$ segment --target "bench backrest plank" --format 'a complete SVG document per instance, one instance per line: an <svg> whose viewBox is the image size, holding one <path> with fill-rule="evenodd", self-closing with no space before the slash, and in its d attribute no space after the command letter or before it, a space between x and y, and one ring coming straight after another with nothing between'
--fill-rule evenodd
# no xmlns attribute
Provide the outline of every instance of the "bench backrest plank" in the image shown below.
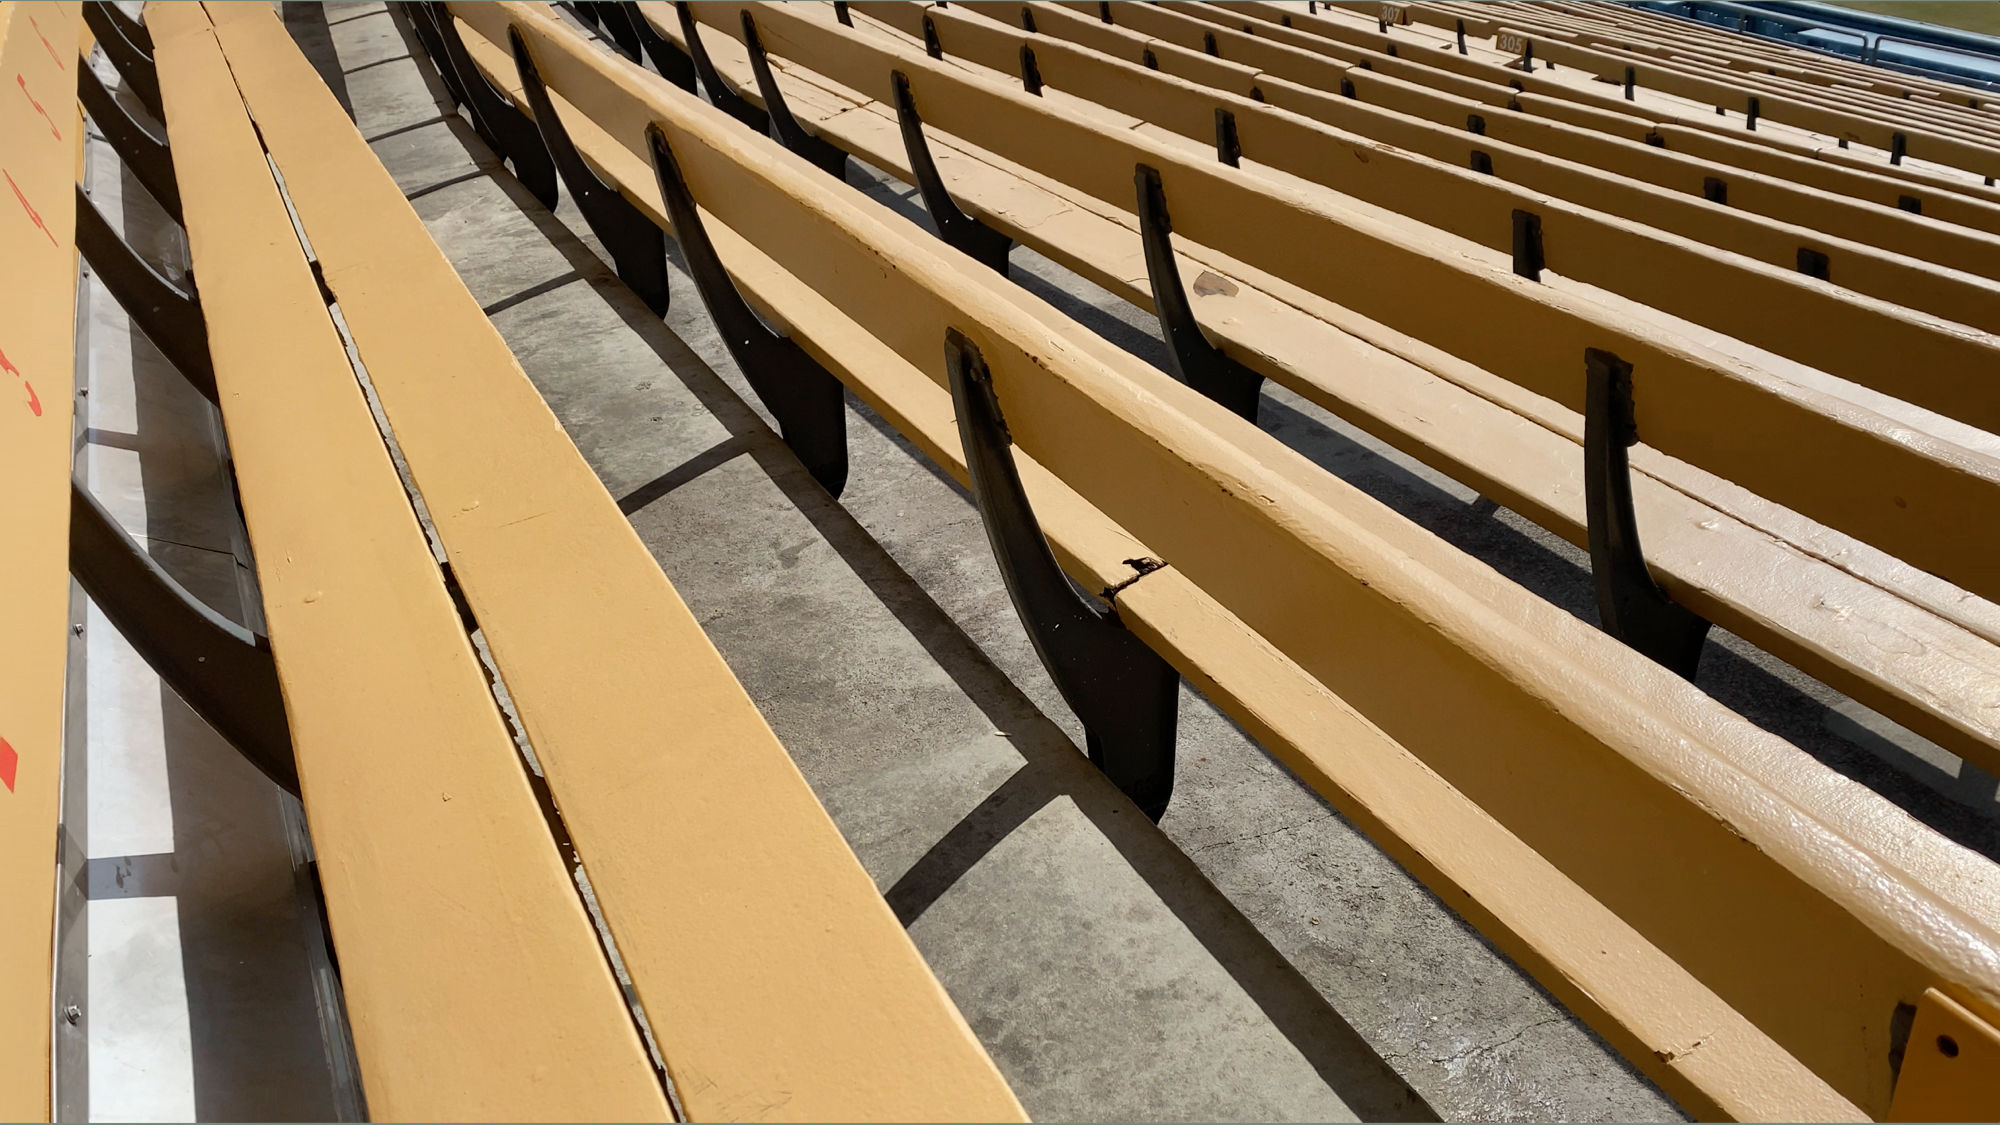
<svg viewBox="0 0 2000 1125"><path fill-rule="evenodd" d="M769 1114L810 1119L1019 1119L1020 1107L789 757L379 162L265 5L210 6L230 61L344 316L575 840L688 1112L697 1119Z"/></svg>
<svg viewBox="0 0 2000 1125"><path fill-rule="evenodd" d="M545 819L312 275L234 81L199 6L152 3L148 9L196 275L200 280L221 401L283 689L370 1111L380 1119L666 1119L665 1094Z"/></svg>
<svg viewBox="0 0 2000 1125"><path fill-rule="evenodd" d="M74 194L80 138L75 100L80 4L0 3L0 176L0 256L6 279L0 290L0 541L5 590L0 596L0 1120L46 1120L49 1114L56 848L69 606L68 529L72 442L75 290Z"/></svg>

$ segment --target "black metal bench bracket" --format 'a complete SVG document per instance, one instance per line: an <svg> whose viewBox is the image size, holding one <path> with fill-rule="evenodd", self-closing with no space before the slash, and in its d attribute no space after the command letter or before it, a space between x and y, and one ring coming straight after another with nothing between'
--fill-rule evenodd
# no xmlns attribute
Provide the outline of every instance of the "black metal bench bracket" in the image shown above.
<svg viewBox="0 0 2000 1125"><path fill-rule="evenodd" d="M696 93L697 79L693 61L682 49L657 31L637 6L636 0L621 0L620 4L639 39L643 50L660 74L675 85L690 93Z"/></svg>
<svg viewBox="0 0 2000 1125"><path fill-rule="evenodd" d="M976 345L952 328L945 343L950 389L974 498L1011 599L1042 663L1085 728L1088 758L1151 819L1157 822L1170 802L1174 778L1179 676L1170 664L1121 624L1115 609L1103 610L1077 591L1054 557L1022 486L990 373Z"/></svg>
<svg viewBox="0 0 2000 1125"><path fill-rule="evenodd" d="M520 29L510 24L508 36L517 69L541 139L585 221L611 256L618 275L656 315L664 316L671 304L665 253L665 235L655 222L591 169L576 148L550 98Z"/></svg>
<svg viewBox="0 0 2000 1125"><path fill-rule="evenodd" d="M1604 631L1689 681L1693 682L1710 622L1670 600L1653 579L1644 560L1632 496L1628 448L1637 442L1631 365L1610 352L1586 348L1585 466L1587 532L1599 614Z"/></svg>
<svg viewBox="0 0 2000 1125"><path fill-rule="evenodd" d="M474 128L496 153L512 163L515 177L546 207L553 210L558 203L557 171L538 125L480 71L468 52L451 13L442 3L425 6L445 53L445 63L456 71L460 90L473 117Z"/></svg>
<svg viewBox="0 0 2000 1125"><path fill-rule="evenodd" d="M964 213L950 196L934 162L906 75L898 70L892 73L893 94L907 156L922 199L943 241L1006 276L1008 270L1008 256L1013 244L1009 237Z"/></svg>
<svg viewBox="0 0 2000 1125"><path fill-rule="evenodd" d="M696 73L710 103L759 133L768 135L770 126L769 114L746 99L724 81L715 68L701 41L699 30L689 5L683 0L677 0L675 6L685 45Z"/></svg>
<svg viewBox="0 0 2000 1125"><path fill-rule="evenodd" d="M689 272L715 325L745 378L778 422L780 434L811 475L835 498L841 494L848 474L845 391L840 381L793 340L767 326L742 297L715 250L663 130L655 123L647 128L649 150L664 202Z"/></svg>
<svg viewBox="0 0 2000 1125"><path fill-rule="evenodd" d="M630 23L631 8L622 4L596 0L584 6L591 8L597 17L596 26L605 33L614 49L629 60L643 65L643 48L637 28Z"/></svg>
<svg viewBox="0 0 2000 1125"><path fill-rule="evenodd" d="M150 56L154 53L154 43L149 30L142 21L128 15L114 3L105 3L102 10L113 25L117 27L127 41Z"/></svg>
<svg viewBox="0 0 2000 1125"><path fill-rule="evenodd" d="M1256 421L1263 377L1227 355L1208 340L1196 320L1183 287L1171 243L1171 222L1160 173L1143 163L1136 168L1137 207L1142 243L1155 310L1165 338L1173 373L1185 383L1249 421Z"/></svg>
<svg viewBox="0 0 2000 1125"><path fill-rule="evenodd" d="M79 59L79 98L89 116L126 166L161 206L176 222L184 225L175 172L168 143L134 120L108 90L86 60Z"/></svg>
<svg viewBox="0 0 2000 1125"><path fill-rule="evenodd" d="M118 71L124 83L138 96L155 119L164 122L165 118L156 69L149 48L142 47L127 37L121 26L123 13L112 14L112 6L105 0L89 0L83 6L84 19L92 34Z"/></svg>
<svg viewBox="0 0 2000 1125"><path fill-rule="evenodd" d="M465 92L459 81L456 70L448 61L444 45L438 33L436 23L425 4L412 1L394 5L418 39L433 68L446 88L454 110L467 104ZM480 127L475 115L474 122L475 129Z"/></svg>
<svg viewBox="0 0 2000 1125"><path fill-rule="evenodd" d="M848 156L845 151L807 130L793 115L776 80L751 13L747 10L740 13L744 42L752 69L770 121L772 135L788 149L838 179L845 180Z"/></svg>
<svg viewBox="0 0 2000 1125"><path fill-rule="evenodd" d="M77 248L109 292L148 339L203 395L214 402L217 394L204 317L197 294L174 285L138 256L109 224L79 185L75 190Z"/></svg>
<svg viewBox="0 0 2000 1125"><path fill-rule="evenodd" d="M281 692L269 641L219 615L199 601L154 562L85 489L73 480L69 545L70 572L126 640L197 714L276 784L297 796L300 786Z"/></svg>

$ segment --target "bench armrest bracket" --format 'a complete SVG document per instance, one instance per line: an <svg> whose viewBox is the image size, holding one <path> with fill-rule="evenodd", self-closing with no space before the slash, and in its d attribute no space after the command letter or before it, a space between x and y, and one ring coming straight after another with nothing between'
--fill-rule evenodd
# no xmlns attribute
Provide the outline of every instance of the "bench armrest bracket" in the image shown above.
<svg viewBox="0 0 2000 1125"><path fill-rule="evenodd" d="M1585 470L1587 532L1600 619L1604 631L1689 681L1693 682L1710 622L1672 601L1653 579L1644 560L1632 496L1628 448L1637 442L1631 365L1606 350L1586 349Z"/></svg>
<svg viewBox="0 0 2000 1125"><path fill-rule="evenodd" d="M71 573L120 633L194 711L276 784L297 796L300 787L281 690L268 640L215 613L160 567L73 478L69 551Z"/></svg>
<svg viewBox="0 0 2000 1125"><path fill-rule="evenodd" d="M897 70L891 74L895 105L908 161L924 204L942 240L947 244L1006 276L1008 271L1008 259L1013 243L1009 237L962 211L951 197L934 162L906 75Z"/></svg>
<svg viewBox="0 0 2000 1125"><path fill-rule="evenodd" d="M1228 356L1205 336L1193 313L1182 282L1171 244L1171 220L1159 171L1142 163L1136 167L1137 209L1141 238L1155 310L1166 342L1174 376L1247 420L1256 421L1263 376Z"/></svg>
<svg viewBox="0 0 2000 1125"><path fill-rule="evenodd" d="M176 287L136 254L112 228L79 185L76 192L76 245L83 257L146 337L212 403L217 397L214 372L209 351L205 319L197 294Z"/></svg>
<svg viewBox="0 0 2000 1125"><path fill-rule="evenodd" d="M679 0L675 5L685 45L701 84L712 104L761 134L769 135L769 113L751 103L725 82L714 66L701 41L698 27L688 4L683 0Z"/></svg>
<svg viewBox="0 0 2000 1125"><path fill-rule="evenodd" d="M975 500L1010 597L1041 661L1085 728L1088 758L1152 820L1157 821L1169 805L1174 777L1179 675L1170 664L1121 623L1115 608L1101 609L1078 591L1056 560L1034 514L1014 462L1011 443L989 370L975 344L953 328L944 343L954 409Z"/></svg>
<svg viewBox="0 0 2000 1125"><path fill-rule="evenodd" d="M774 76L751 13L747 10L740 13L745 47L776 139L788 149L838 179L846 179L847 153L833 144L807 130L792 113Z"/></svg>
<svg viewBox="0 0 2000 1125"><path fill-rule="evenodd" d="M176 176L168 143L135 120L107 89L87 60L79 60L79 98L89 116L126 166L175 222L184 225Z"/></svg>
<svg viewBox="0 0 2000 1125"><path fill-rule="evenodd" d="M618 275L656 315L664 317L671 303L665 255L665 235L651 219L593 171L576 148L550 98L526 42L516 27L509 26L509 40L525 95L533 109L534 127L539 129L541 142L591 230L611 255Z"/></svg>
<svg viewBox="0 0 2000 1125"><path fill-rule="evenodd" d="M553 209L558 202L557 171L538 125L484 75L470 57L450 10L440 2L419 5L444 51L444 58L432 60L442 74L448 66L457 76L458 93L471 113L475 130L499 156L511 162L515 176L544 206Z"/></svg>
<svg viewBox="0 0 2000 1125"><path fill-rule="evenodd" d="M845 432L845 391L842 382L793 340L766 325L742 297L715 250L663 130L655 123L647 128L648 147L665 206L689 272L728 350L754 391L778 421L780 433L811 475L835 498L843 491L849 469Z"/></svg>

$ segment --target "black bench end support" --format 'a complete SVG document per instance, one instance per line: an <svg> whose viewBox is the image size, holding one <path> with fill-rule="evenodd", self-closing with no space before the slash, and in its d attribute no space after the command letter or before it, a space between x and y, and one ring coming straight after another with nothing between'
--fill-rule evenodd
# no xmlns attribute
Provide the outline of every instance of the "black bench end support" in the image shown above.
<svg viewBox="0 0 2000 1125"><path fill-rule="evenodd" d="M1012 445L989 370L977 346L953 328L944 343L950 388L974 497L1010 597L1045 668L1085 728L1088 758L1151 819L1157 822L1170 802L1174 777L1179 674L1122 623L1114 610L1103 609L1078 592L1055 558L1029 502L1013 458ZM1131 560L1142 572L1159 568L1155 560Z"/></svg>
<svg viewBox="0 0 2000 1125"><path fill-rule="evenodd" d="M1637 440L1631 365L1606 350L1586 349L1585 468L1587 533L1601 625L1607 633L1689 681L1694 680L1710 622L1672 601L1653 579L1644 560L1632 495L1628 450Z"/></svg>
<svg viewBox="0 0 2000 1125"><path fill-rule="evenodd" d="M1178 379L1245 419L1255 422L1261 397L1263 377L1222 352L1205 336L1193 313L1175 260L1170 237L1172 228L1160 172L1142 163L1134 171L1140 232L1154 305L1167 345L1173 373Z"/></svg>
<svg viewBox="0 0 2000 1125"><path fill-rule="evenodd" d="M922 200L944 242L1006 276L1008 270L1008 259L1013 243L1009 237L964 213L951 197L934 162L906 75L898 70L892 73L892 92L907 157Z"/></svg>
<svg viewBox="0 0 2000 1125"><path fill-rule="evenodd" d="M663 129L652 123L646 133L650 155L666 209L688 270L728 350L756 394L776 418L782 438L813 477L834 497L841 495L849 469L845 430L845 389L839 380L796 342L766 325L742 297L714 248Z"/></svg>

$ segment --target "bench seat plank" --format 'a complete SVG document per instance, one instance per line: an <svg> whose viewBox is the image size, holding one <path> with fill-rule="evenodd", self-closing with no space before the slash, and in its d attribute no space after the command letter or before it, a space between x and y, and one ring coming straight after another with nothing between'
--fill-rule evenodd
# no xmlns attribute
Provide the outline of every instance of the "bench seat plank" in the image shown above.
<svg viewBox="0 0 2000 1125"><path fill-rule="evenodd" d="M151 4L148 9L196 275L200 280L222 406L285 699L370 1113L381 1119L665 1120L669 1105L646 1052L361 390L218 45L198 5Z"/></svg>
<svg viewBox="0 0 2000 1125"><path fill-rule="evenodd" d="M5 262L4 296L0 296L0 545L5 589L0 598L0 847L0 1120L48 1120L51 1094L51 1000L57 848L70 587L68 556L73 405L76 272L74 198L80 140L75 101L80 4L0 3L0 174L0 262Z"/></svg>
<svg viewBox="0 0 2000 1125"><path fill-rule="evenodd" d="M1021 1119L1020 1106L772 732L372 152L266 5L210 5L224 48L337 300L580 852L686 1109L695 1119Z"/></svg>

